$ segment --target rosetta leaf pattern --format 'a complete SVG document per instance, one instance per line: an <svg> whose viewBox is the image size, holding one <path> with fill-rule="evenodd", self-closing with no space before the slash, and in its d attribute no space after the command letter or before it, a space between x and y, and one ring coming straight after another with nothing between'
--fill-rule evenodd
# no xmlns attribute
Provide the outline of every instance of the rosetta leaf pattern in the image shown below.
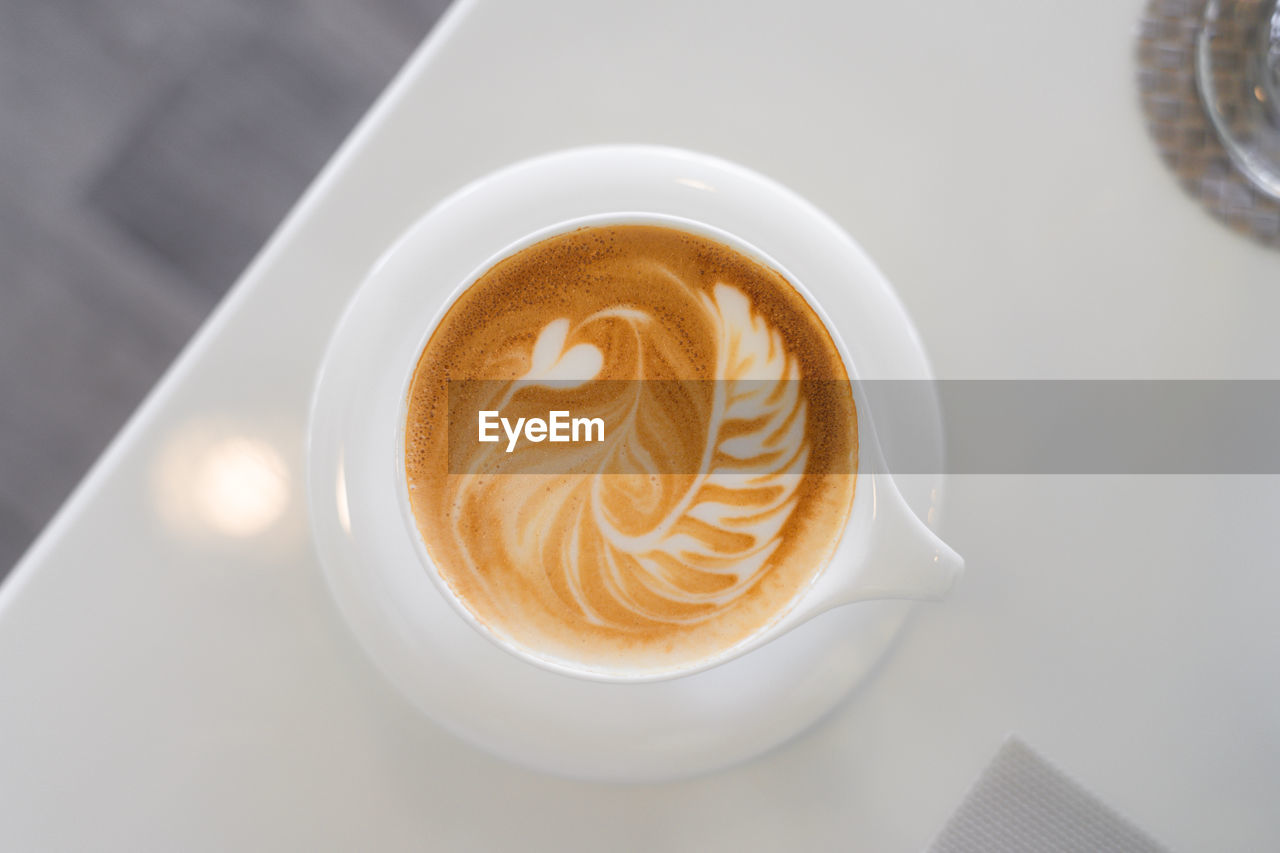
<svg viewBox="0 0 1280 853"><path fill-rule="evenodd" d="M641 534L625 533L617 519L611 517L602 494L607 479L596 476L590 506L594 530L604 538L610 590L626 609L659 621L701 621L735 601L759 579L780 542L780 532L795 506L796 492L808 460L808 448L804 440L806 405L800 391L798 368L777 330L751 308L748 298L735 288L719 284L710 295L702 295L701 303L715 331L717 346L711 417L708 422L702 462L692 482L660 521ZM607 622L583 598L575 602L590 617ZM582 588L581 578L574 577L568 586ZM565 567L571 574L583 567L570 564ZM623 575L628 568L634 583L628 583ZM631 591L638 583L644 595ZM654 608L655 599L665 606Z"/></svg>

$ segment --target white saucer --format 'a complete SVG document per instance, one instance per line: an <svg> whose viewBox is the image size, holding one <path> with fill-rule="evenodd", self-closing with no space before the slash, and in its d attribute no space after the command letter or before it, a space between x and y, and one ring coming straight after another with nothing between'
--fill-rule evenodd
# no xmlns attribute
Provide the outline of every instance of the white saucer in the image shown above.
<svg viewBox="0 0 1280 853"><path fill-rule="evenodd" d="M779 261L815 296L836 326L861 379L932 379L932 374L915 330L895 294L861 249L830 219L787 189L735 164L677 149L633 146L574 149L517 164L477 181L437 205L389 250L362 284L337 327L322 366L312 407L308 454L308 487L313 531L328 583L356 638L386 677L422 712L467 742L517 762L553 773L634 782L707 772L756 755L802 731L834 707L885 653L912 605L898 601L859 603L827 613L748 655L697 675L640 685L584 681L535 667L505 652L466 623L438 591L418 559L398 509L393 470L400 386L428 325L453 290L499 249L551 224L592 214L640 210L698 220L736 235ZM873 420L890 459L895 432L919 437L923 429L941 453L941 428L936 406L926 414L876 409ZM942 476L899 478L900 488L915 513L936 524Z"/></svg>

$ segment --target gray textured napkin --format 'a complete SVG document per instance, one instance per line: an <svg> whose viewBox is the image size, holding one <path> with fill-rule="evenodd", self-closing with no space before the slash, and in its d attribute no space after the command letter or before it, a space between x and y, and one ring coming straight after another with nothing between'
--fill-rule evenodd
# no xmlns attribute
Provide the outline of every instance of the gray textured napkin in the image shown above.
<svg viewBox="0 0 1280 853"><path fill-rule="evenodd" d="M1168 853L1165 849L1014 737L1007 739L930 848L930 853L1113 853Z"/></svg>

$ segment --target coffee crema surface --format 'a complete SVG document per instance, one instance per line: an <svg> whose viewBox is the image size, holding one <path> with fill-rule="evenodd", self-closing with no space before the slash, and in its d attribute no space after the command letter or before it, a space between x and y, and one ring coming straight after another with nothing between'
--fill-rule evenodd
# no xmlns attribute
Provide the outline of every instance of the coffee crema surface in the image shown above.
<svg viewBox="0 0 1280 853"><path fill-rule="evenodd" d="M652 224L586 227L521 249L484 273L448 308L420 356L410 385L405 428L405 474L413 515L430 557L444 581L481 624L531 653L603 671L629 673L683 668L719 655L773 623L805 592L836 549L854 498L858 438L855 408L843 361L824 324L781 274L712 239ZM477 441L477 413L488 410L514 421L560 411L604 421L602 441L522 442L509 451L506 435L493 444Z"/></svg>

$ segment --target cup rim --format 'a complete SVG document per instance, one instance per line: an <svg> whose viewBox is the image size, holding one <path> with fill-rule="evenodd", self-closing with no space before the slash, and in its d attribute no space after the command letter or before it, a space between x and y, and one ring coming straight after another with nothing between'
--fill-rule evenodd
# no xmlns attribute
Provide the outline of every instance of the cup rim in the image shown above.
<svg viewBox="0 0 1280 853"><path fill-rule="evenodd" d="M858 438L856 476L862 475L867 455L877 443L865 413L865 401L859 393L856 370L839 330L810 290L776 258L735 234L696 219L652 211L626 210L583 215L555 222L512 241L475 267L450 291L423 328L414 347L413 356L399 385L393 474L400 517L418 560L440 594L468 625L505 652L541 668L568 677L608 683L641 683L670 680L702 672L739 657L782 633L777 630L798 613L834 561L844 539L853 525L861 491L856 487L847 515L826 559L799 588L788 603L755 630L737 642L715 654L681 666L633 671L599 668L526 647L482 621L451 588L432 558L410 504L405 461L405 442L409 393L420 359L437 327L459 298L496 264L542 241L586 228L613 225L660 225L714 240L780 274L815 313L835 344L853 391Z"/></svg>

